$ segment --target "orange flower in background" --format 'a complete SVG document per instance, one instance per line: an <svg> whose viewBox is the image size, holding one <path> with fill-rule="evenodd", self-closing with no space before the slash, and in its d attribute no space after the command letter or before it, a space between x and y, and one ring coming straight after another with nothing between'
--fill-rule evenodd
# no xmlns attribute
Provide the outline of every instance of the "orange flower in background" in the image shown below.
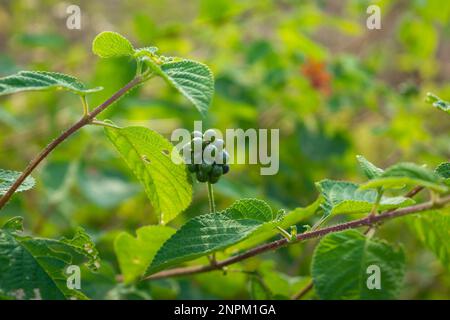
<svg viewBox="0 0 450 320"><path fill-rule="evenodd" d="M324 62L317 61L313 59L308 59L305 63L301 68L302 74L307 77L311 85L316 89L320 91L324 94L329 95L331 94L331 74L327 71L326 66Z"/></svg>

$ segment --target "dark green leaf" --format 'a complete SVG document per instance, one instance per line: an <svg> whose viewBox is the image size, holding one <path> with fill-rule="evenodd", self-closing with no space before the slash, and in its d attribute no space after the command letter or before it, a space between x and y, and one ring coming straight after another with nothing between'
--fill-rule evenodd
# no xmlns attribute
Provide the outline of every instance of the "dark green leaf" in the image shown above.
<svg viewBox="0 0 450 320"><path fill-rule="evenodd" d="M232 206L220 212L198 216L190 220L185 224L168 240L164 244L157 253L147 273L153 273L165 268L212 253L216 251L222 250L247 238L259 228L273 219L271 208L263 201L255 199L244 199L235 202Z"/></svg>
<svg viewBox="0 0 450 320"><path fill-rule="evenodd" d="M329 234L321 240L313 255L312 268L313 281L316 292L321 299L393 299L399 294L403 280L405 265L405 257L402 249L393 247L386 242L376 239L371 239L354 230L349 230L339 233ZM369 289L368 282L372 281L368 278L374 274L368 271L369 265L379 269L380 283L380 288Z"/></svg>

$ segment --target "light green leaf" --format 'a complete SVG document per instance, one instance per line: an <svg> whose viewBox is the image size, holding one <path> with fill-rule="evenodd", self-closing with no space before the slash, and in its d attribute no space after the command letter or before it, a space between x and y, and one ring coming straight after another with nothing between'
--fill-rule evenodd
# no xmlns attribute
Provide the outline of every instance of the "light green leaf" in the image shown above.
<svg viewBox="0 0 450 320"><path fill-rule="evenodd" d="M202 115L205 115L211 103L214 92L214 80L213 75L209 68L205 65L195 61L175 58L171 61L167 62L155 63L153 59L149 59L145 60L149 66L156 74L160 76L186 97L188 100L192 102Z"/></svg>
<svg viewBox="0 0 450 320"><path fill-rule="evenodd" d="M448 162L444 163L442 163L435 169L435 173L442 177L447 185L450 185L450 163Z"/></svg>
<svg viewBox="0 0 450 320"><path fill-rule="evenodd" d="M426 101L430 103L432 103L433 106L441 110L450 114L450 103L446 101L443 100L437 96L431 93L429 93L428 92Z"/></svg>
<svg viewBox="0 0 450 320"><path fill-rule="evenodd" d="M158 133L144 127L128 127L120 129L110 128L105 128L106 134L127 164L144 187L145 191L157 213L159 214L160 222L164 224L172 220L190 204L192 196L192 188L186 168L181 158L176 151L172 153L173 145Z"/></svg>
<svg viewBox="0 0 450 320"><path fill-rule="evenodd" d="M131 43L124 37L118 33L109 31L105 31L97 35L92 44L92 52L102 58L109 58L126 56L130 56L134 54L134 49Z"/></svg>
<svg viewBox="0 0 450 320"><path fill-rule="evenodd" d="M6 170L0 169L0 196L4 195L14 183L16 180L21 174L21 172ZM28 190L32 188L35 184L35 179L30 176L25 179L25 180L19 187L16 191L16 192L20 192Z"/></svg>
<svg viewBox="0 0 450 320"><path fill-rule="evenodd" d="M77 79L71 76L60 73L40 71L21 71L14 75L8 76L0 79L0 96L25 91L31 91L57 89L63 89L68 90L80 95L84 95L104 89L101 87L91 89L87 89L85 85Z"/></svg>
<svg viewBox="0 0 450 320"><path fill-rule="evenodd" d="M153 273L168 267L206 255L216 251L222 250L247 238L259 228L273 219L271 208L263 201L255 199L244 199L237 201L230 207L220 212L198 216L190 220L185 224L168 240L163 245L157 253L147 273Z"/></svg>
<svg viewBox="0 0 450 320"><path fill-rule="evenodd" d="M439 210L428 211L408 218L409 225L414 231L417 236L424 245L435 254L445 268L450 272L450 206Z"/></svg>
<svg viewBox="0 0 450 320"><path fill-rule="evenodd" d="M387 168L381 176L366 183L361 186L362 189L367 189L383 187L384 189L393 188L397 188L405 186L421 186L440 192L446 192L448 189L443 182L440 176L435 173L431 170L413 163L400 163Z"/></svg>
<svg viewBox="0 0 450 320"><path fill-rule="evenodd" d="M266 223L262 226L256 231L247 239L227 249L227 252L233 253L244 249L253 247L259 244L272 238L280 235L280 232L275 228L278 226L288 231L289 233L289 227L305 221L309 218L313 216L319 207L321 203L321 199L317 199L315 202L306 207L301 207L294 209L278 218L268 223Z"/></svg>
<svg viewBox="0 0 450 320"><path fill-rule="evenodd" d="M8 221L0 231L0 295L21 299L88 299L80 291L69 289L67 285L67 276L65 272L67 267L87 260L88 265L92 266L98 264L98 259L95 255L96 251L90 239L80 228L73 239L56 240L41 238L35 238L20 234L22 228L22 218L18 217Z"/></svg>
<svg viewBox="0 0 450 320"><path fill-rule="evenodd" d="M381 240L366 237L356 230L349 230L328 235L321 240L314 253L312 263L312 273L315 290L319 297L324 300L335 299L393 299L399 294L401 287L405 270L405 257L402 248L396 248ZM379 268L380 289L369 289L367 284L372 284L376 275L372 270L368 269L370 265Z"/></svg>
<svg viewBox="0 0 450 320"><path fill-rule="evenodd" d="M369 179L371 179L379 177L384 171L380 168L377 167L366 159L366 158L360 155L357 155L357 159L364 173L367 177Z"/></svg>
<svg viewBox="0 0 450 320"><path fill-rule="evenodd" d="M136 231L137 236L136 238L125 232L120 233L115 240L114 245L115 252L118 258L119 264L125 283L130 283L136 280L145 273L146 270L152 261L156 253L165 241L169 239L175 232L175 229L165 226L147 226L141 228Z"/></svg>
<svg viewBox="0 0 450 320"><path fill-rule="evenodd" d="M365 213L370 212L376 201L377 193L375 190L361 190L359 185L351 182L328 180L322 180L316 184L324 199L324 201L321 206L324 211L325 216L339 214L344 214ZM415 203L413 199L402 197L387 197L383 196L378 207L378 210L387 210L411 205Z"/></svg>

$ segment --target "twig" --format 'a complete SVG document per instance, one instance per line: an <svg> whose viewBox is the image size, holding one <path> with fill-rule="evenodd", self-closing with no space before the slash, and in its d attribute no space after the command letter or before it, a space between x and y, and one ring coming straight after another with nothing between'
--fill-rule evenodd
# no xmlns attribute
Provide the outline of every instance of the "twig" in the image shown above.
<svg viewBox="0 0 450 320"><path fill-rule="evenodd" d="M298 293L294 294L291 298L291 300L298 300L300 299L308 293L313 287L313 281L311 280L306 287L302 288Z"/></svg>
<svg viewBox="0 0 450 320"><path fill-rule="evenodd" d="M450 201L450 196L439 199L436 203L429 202L385 212L375 216L371 216L332 226L312 231L307 232L297 235L296 240L290 242L285 238L258 246L240 254L218 262L213 265L206 265L183 267L162 271L144 278L143 280L149 280L196 274L221 269L227 266L247 259L269 251L271 251L293 243L323 236L332 233L365 226L370 226L380 222L431 209L446 206Z"/></svg>
<svg viewBox="0 0 450 320"><path fill-rule="evenodd" d="M127 92L141 82L142 78L138 76L132 80L108 99L92 111L83 117L44 148L30 163L8 190L0 199L0 209L2 209L18 188L33 171L56 147L63 142L73 134L86 125L91 123L99 113L103 111L108 107L115 102Z"/></svg>

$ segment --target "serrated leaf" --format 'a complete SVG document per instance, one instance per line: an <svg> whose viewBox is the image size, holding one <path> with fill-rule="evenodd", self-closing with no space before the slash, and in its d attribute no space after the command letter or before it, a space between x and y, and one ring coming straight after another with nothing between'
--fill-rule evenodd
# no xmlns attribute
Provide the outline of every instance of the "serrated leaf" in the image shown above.
<svg viewBox="0 0 450 320"><path fill-rule="evenodd" d="M175 229L165 226L147 226L141 228L136 231L137 237L134 237L125 232L120 233L115 240L114 245L115 252L118 258L119 264L125 283L130 283L136 280L145 273L146 270L152 261L156 253L165 241L166 241L175 233Z"/></svg>
<svg viewBox="0 0 450 320"><path fill-rule="evenodd" d="M398 163L386 169L382 175L375 179L369 181L361 186L362 189L378 188L381 187L385 189L393 188L397 188L405 186L421 186L440 192L445 192L449 189L443 182L440 176L435 173L431 170L413 163Z"/></svg>
<svg viewBox="0 0 450 320"><path fill-rule="evenodd" d="M325 216L340 214L344 214L365 213L370 212L377 199L377 192L374 190L361 190L359 185L355 183L343 181L323 180L316 184L324 199L324 200L321 206L324 211ZM378 207L378 210L387 210L411 205L415 203L413 199L402 197L387 197L383 196Z"/></svg>
<svg viewBox="0 0 450 320"><path fill-rule="evenodd" d="M256 231L247 239L227 249L227 252L233 252L253 247L280 234L280 233L276 228L277 226L283 228L289 232L289 227L297 224L304 221L313 216L321 204L321 200L317 199L315 202L306 207L300 207L292 210L278 218L268 223L266 223L262 226Z"/></svg>
<svg viewBox="0 0 450 320"><path fill-rule="evenodd" d="M368 179L372 179L380 176L384 171L380 168L377 167L366 159L366 158L360 155L357 155L357 159L364 173Z"/></svg>
<svg viewBox="0 0 450 320"><path fill-rule="evenodd" d="M109 58L126 56L130 56L134 54L134 49L131 43L124 37L118 33L109 31L105 31L97 35L93 41L92 46L92 52L102 58Z"/></svg>
<svg viewBox="0 0 450 320"><path fill-rule="evenodd" d="M4 195L14 183L16 180L21 174L21 172L0 169L0 196ZM28 190L34 187L35 183L35 179L30 176L25 179L25 180L17 189L15 192L20 192Z"/></svg>
<svg viewBox="0 0 450 320"><path fill-rule="evenodd" d="M450 163L448 162L444 163L442 163L435 169L435 173L442 177L447 185L450 185Z"/></svg>
<svg viewBox="0 0 450 320"><path fill-rule="evenodd" d="M202 215L191 219L185 224L168 240L163 245L157 253L152 263L146 273L153 273L168 267L206 255L216 251L222 250L247 238L259 228L273 219L271 208L263 201L255 199L243 199L237 201L230 207L220 212L216 213Z"/></svg>
<svg viewBox="0 0 450 320"><path fill-rule="evenodd" d="M86 244L90 246L92 242L80 229L73 239L56 240L41 238L34 238L29 236L21 235L19 231L23 229L21 218L13 218L0 229L0 294L21 299L88 299L85 295L79 291L67 288L67 275L65 271L68 266L79 263L83 260L88 260L88 263L93 263L93 258L91 253L84 249Z"/></svg>
<svg viewBox="0 0 450 320"><path fill-rule="evenodd" d="M76 230L75 235L71 239L65 238L61 239L60 242L65 244L69 246L74 250L80 254L85 256L89 259L86 265L88 268L95 271L100 267L100 262L99 253L96 248L95 244L90 237L83 228L79 227Z"/></svg>
<svg viewBox="0 0 450 320"><path fill-rule="evenodd" d="M199 62L185 59L175 59L172 61L160 64L155 63L152 58L144 61L146 61L149 66L156 74L160 76L186 97L190 101L191 101L201 114L205 115L211 103L214 92L214 81L213 74L207 66Z"/></svg>
<svg viewBox="0 0 450 320"><path fill-rule="evenodd" d="M430 250L432 251L446 269L450 272L450 208L446 207L439 210L435 210L423 212L422 213L408 218L409 225L423 244Z"/></svg>
<svg viewBox="0 0 450 320"><path fill-rule="evenodd" d="M159 217L160 222L163 224L172 220L190 204L192 196L192 188L186 168L180 156L175 151L172 155L173 145L158 133L144 127L127 127L122 129L109 128L105 128L106 134L127 164L144 187L146 193ZM174 156L176 161L171 161Z"/></svg>
<svg viewBox="0 0 450 320"><path fill-rule="evenodd" d="M428 93L427 96L427 102L432 103L433 106L441 110L450 114L450 103L446 101L431 93Z"/></svg>
<svg viewBox="0 0 450 320"><path fill-rule="evenodd" d="M312 261L312 272L314 287L318 296L323 300L336 299L392 299L399 295L405 271L405 257L402 248L396 248L381 240L366 237L356 230L348 230L341 232L327 235L321 240L314 253ZM380 270L380 289L375 288L369 289L368 284L374 284L369 277L374 275L373 271L368 271L368 266L374 266Z"/></svg>
<svg viewBox="0 0 450 320"><path fill-rule="evenodd" d="M20 71L19 73L2 78L0 78L0 95L4 95L27 91L40 91L54 89L64 89L80 95L84 95L102 90L102 87L87 89L84 84L74 77L61 73L41 71Z"/></svg>

